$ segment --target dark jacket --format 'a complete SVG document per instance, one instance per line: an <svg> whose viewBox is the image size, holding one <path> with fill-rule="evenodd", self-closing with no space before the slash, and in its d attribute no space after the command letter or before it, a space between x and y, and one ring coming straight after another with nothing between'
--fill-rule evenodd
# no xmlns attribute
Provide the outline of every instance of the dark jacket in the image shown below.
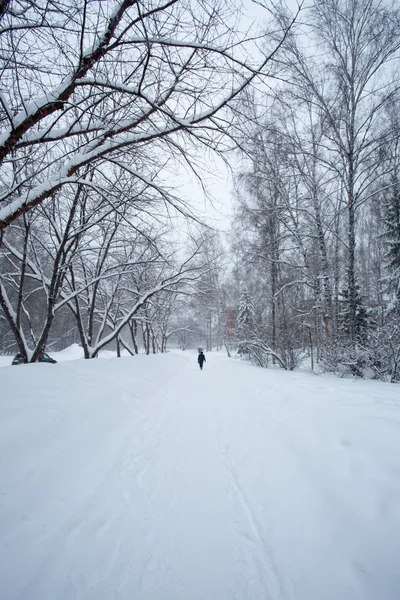
<svg viewBox="0 0 400 600"><path fill-rule="evenodd" d="M201 366L205 361L206 363L206 360L205 355L201 352L198 357L198 362Z"/></svg>

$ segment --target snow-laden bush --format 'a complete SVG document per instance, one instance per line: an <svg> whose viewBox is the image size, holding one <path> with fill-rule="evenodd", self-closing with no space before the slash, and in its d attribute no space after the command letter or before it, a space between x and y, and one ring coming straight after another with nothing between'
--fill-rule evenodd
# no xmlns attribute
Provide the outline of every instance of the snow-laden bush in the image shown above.
<svg viewBox="0 0 400 600"><path fill-rule="evenodd" d="M348 376L369 379L377 379L394 383L400 381L400 327L387 325L383 328L370 334L365 341L354 346L338 341L333 342L322 349L319 364L325 371L334 372L343 377Z"/></svg>

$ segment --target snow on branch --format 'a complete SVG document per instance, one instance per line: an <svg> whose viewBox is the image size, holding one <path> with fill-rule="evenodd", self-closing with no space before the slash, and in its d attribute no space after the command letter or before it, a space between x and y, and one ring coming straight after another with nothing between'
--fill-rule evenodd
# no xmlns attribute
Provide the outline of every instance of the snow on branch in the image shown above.
<svg viewBox="0 0 400 600"><path fill-rule="evenodd" d="M184 134L191 143L205 142L202 132L211 140L214 134L216 149L227 127L218 123L217 118L256 78L271 77L273 72L265 67L273 62L296 18L281 28L281 39L256 65L242 58L240 52L234 53L232 48L244 46L248 40L219 19L219 10L201 13L204 23L181 20L181 9L191 16L190 7L179 8L176 0L140 9L136 0L123 0L115 4L108 19L103 19L104 30L92 38L83 26L77 37L81 48L78 61L70 70L63 73L61 81L39 96L16 99L17 111L13 108L9 98L3 93L0 100L8 127L0 134L0 159L12 184L5 186L0 211L0 231L18 218L27 213L67 185L82 183L77 174L82 167L96 164L100 161L118 160L120 153L147 145L171 141L167 152L173 150L177 134ZM7 161L9 156L20 165L19 169L30 173L29 180L13 184ZM15 80L29 79L29 68L15 67ZM31 146L36 150L35 162L21 150ZM216 46L212 32L219 28L221 43ZM71 41L71 57L78 55ZM123 74L116 81L116 69ZM138 12L133 15L128 14L131 8ZM44 89L52 77L43 82ZM195 37L202 31L200 41Z"/></svg>

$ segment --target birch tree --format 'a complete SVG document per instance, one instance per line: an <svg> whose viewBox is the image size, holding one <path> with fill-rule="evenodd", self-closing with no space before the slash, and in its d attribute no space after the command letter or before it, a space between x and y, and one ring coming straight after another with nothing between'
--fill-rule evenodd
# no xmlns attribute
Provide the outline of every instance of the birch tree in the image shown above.
<svg viewBox="0 0 400 600"><path fill-rule="evenodd" d="M342 183L347 214L348 294L350 328L349 335L352 343L356 343L356 301L357 291L356 240L356 225L357 211L368 195L379 170L379 162L375 161L377 148L382 142L379 125L385 107L396 87L390 68L390 61L398 55L400 44L399 28L400 22L400 11L380 0L322 0L313 4L311 28L327 53L327 58L321 62L319 67L301 51L296 41L291 37L286 46L289 64L296 86L311 95L325 117L325 136L329 145L329 152L335 155L335 171Z"/></svg>

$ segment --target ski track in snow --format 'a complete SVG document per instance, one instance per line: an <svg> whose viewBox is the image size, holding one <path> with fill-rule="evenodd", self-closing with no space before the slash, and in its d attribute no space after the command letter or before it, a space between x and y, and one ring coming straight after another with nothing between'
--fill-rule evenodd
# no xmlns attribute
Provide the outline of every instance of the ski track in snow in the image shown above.
<svg viewBox="0 0 400 600"><path fill-rule="evenodd" d="M210 353L203 371L198 370L194 353L173 353L163 356L32 365L0 369L0 596L2 600L318 600L396 600L400 590L400 404L397 387L373 382L353 382L277 370L263 370Z"/></svg>

